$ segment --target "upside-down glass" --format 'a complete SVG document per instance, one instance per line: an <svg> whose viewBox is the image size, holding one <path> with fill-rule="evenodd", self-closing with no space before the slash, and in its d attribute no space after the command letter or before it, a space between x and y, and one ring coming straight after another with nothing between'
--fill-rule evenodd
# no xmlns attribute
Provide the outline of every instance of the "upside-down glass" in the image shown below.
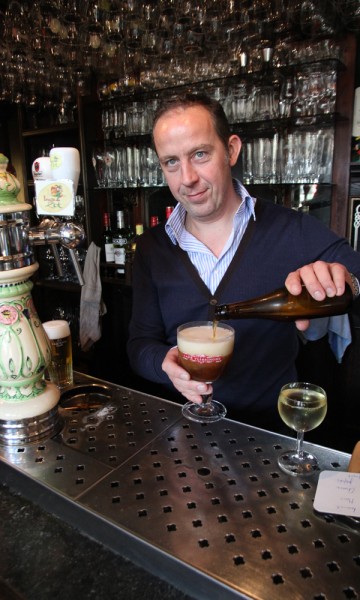
<svg viewBox="0 0 360 600"><path fill-rule="evenodd" d="M318 469L318 462L316 456L304 450L303 445L304 433L318 427L324 419L327 411L327 395L324 389L317 385L305 382L292 382L283 386L280 391L278 402L278 408L280 416L286 425L295 430L297 434L296 449L287 451L279 456L278 463L281 469L292 476L299 476L311 474Z"/></svg>
<svg viewBox="0 0 360 600"><path fill-rule="evenodd" d="M184 324L177 328L177 340L179 363L190 375L192 379L204 383L211 384L220 377L232 356L234 344L234 329L226 324L218 323L214 325L213 321L197 321ZM182 412L184 416L191 420L199 422L212 422L222 419L226 414L226 408L219 402L212 399L212 394L206 394L202 396L203 403L199 404L188 401L183 407Z"/></svg>

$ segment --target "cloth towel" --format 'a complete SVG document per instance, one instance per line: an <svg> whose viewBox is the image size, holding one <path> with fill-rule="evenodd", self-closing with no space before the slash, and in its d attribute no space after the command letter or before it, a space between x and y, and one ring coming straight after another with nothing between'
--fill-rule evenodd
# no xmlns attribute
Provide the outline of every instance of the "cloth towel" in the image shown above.
<svg viewBox="0 0 360 600"><path fill-rule="evenodd" d="M100 249L92 241L87 252L84 266L83 275L85 283L82 287L81 291L80 310L80 344L83 351L88 351L96 341L100 340L101 334L101 317L106 314L107 310L102 298L102 289L100 275Z"/></svg>
<svg viewBox="0 0 360 600"><path fill-rule="evenodd" d="M323 338L327 333L329 343L338 363L341 363L345 352L352 340L351 329L348 314L325 317L310 320L310 327L305 331L301 333L306 340L313 341Z"/></svg>

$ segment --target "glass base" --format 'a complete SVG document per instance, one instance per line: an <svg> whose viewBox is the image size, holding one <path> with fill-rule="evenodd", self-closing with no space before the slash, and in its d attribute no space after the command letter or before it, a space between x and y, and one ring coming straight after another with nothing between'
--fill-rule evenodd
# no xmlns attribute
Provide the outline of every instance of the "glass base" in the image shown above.
<svg viewBox="0 0 360 600"><path fill-rule="evenodd" d="M220 403L213 400L204 404L199 404L188 402L183 406L182 410L182 414L188 419L193 421L205 423L209 423L217 421L225 417L227 411L225 406Z"/></svg>
<svg viewBox="0 0 360 600"><path fill-rule="evenodd" d="M309 475L313 473L318 470L318 462L315 456L310 453L303 451L301 457L297 454L296 450L291 450L284 453L278 457L278 464L281 469L288 474L295 476L302 476Z"/></svg>

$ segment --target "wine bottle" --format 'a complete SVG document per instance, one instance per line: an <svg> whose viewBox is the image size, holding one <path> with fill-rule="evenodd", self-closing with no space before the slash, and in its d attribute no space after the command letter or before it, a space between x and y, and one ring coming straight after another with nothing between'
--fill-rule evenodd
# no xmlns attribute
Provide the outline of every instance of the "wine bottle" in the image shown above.
<svg viewBox="0 0 360 600"><path fill-rule="evenodd" d="M110 221L110 217L109 213L105 212L103 216L103 231L102 240L103 256L106 263L114 263L114 256L113 235L111 230Z"/></svg>
<svg viewBox="0 0 360 600"><path fill-rule="evenodd" d="M136 234L128 241L125 252L125 282L130 286L132 282L132 276L133 262L136 248L136 244L139 237L143 234L144 229L142 223L137 223L135 227Z"/></svg>
<svg viewBox="0 0 360 600"><path fill-rule="evenodd" d="M144 233L144 227L142 223L137 223L135 226L135 235L132 240L132 250L135 251L136 249L137 240L138 240L140 236Z"/></svg>
<svg viewBox="0 0 360 600"><path fill-rule="evenodd" d="M159 220L158 216L154 215L150 217L150 227L154 227L159 224Z"/></svg>
<svg viewBox="0 0 360 600"><path fill-rule="evenodd" d="M125 275L125 249L127 242L127 230L125 226L124 213L121 209L116 213L117 223L117 228L113 236L114 254L114 260L116 265L118 265L117 274L120 275Z"/></svg>
<svg viewBox="0 0 360 600"><path fill-rule="evenodd" d="M167 206L165 209L165 218L168 219L171 215L174 209L174 206Z"/></svg>
<svg viewBox="0 0 360 600"><path fill-rule="evenodd" d="M215 320L239 319L244 318L258 318L285 321L294 321L300 319L307 319L344 314L348 311L353 298L351 287L345 283L345 292L342 296L326 297L323 301L318 301L312 298L304 285L302 291L298 296L293 295L284 287L250 300L234 303L218 305L215 308Z"/></svg>

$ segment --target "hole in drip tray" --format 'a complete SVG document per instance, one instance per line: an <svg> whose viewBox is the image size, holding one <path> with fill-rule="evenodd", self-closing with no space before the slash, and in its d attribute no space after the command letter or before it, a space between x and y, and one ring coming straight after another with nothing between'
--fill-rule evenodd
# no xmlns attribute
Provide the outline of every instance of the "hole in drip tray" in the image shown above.
<svg viewBox="0 0 360 600"><path fill-rule="evenodd" d="M258 529L251 531L251 535L253 538L257 538L262 537L261 531Z"/></svg>
<svg viewBox="0 0 360 600"><path fill-rule="evenodd" d="M300 569L300 573L301 575L304 579L313 577L313 576L312 572L310 568L307 567L305 568Z"/></svg>
<svg viewBox="0 0 360 600"><path fill-rule="evenodd" d="M336 561L332 561L328 563L327 562L327 566L329 570L329 571L333 573L333 572L340 571L340 568L337 562Z"/></svg>
<svg viewBox="0 0 360 600"><path fill-rule="evenodd" d="M280 574L275 574L271 576L274 584L276 585L284 583L284 580L282 575Z"/></svg>
<svg viewBox="0 0 360 600"><path fill-rule="evenodd" d="M210 469L206 467L201 467L203 468L199 468L197 471L200 476L206 476L211 474L211 473Z"/></svg>
<svg viewBox="0 0 360 600"><path fill-rule="evenodd" d="M357 597L357 592L351 587L347 587L349 588L345 588L343 591L345 598L350 599L356 599Z"/></svg>

